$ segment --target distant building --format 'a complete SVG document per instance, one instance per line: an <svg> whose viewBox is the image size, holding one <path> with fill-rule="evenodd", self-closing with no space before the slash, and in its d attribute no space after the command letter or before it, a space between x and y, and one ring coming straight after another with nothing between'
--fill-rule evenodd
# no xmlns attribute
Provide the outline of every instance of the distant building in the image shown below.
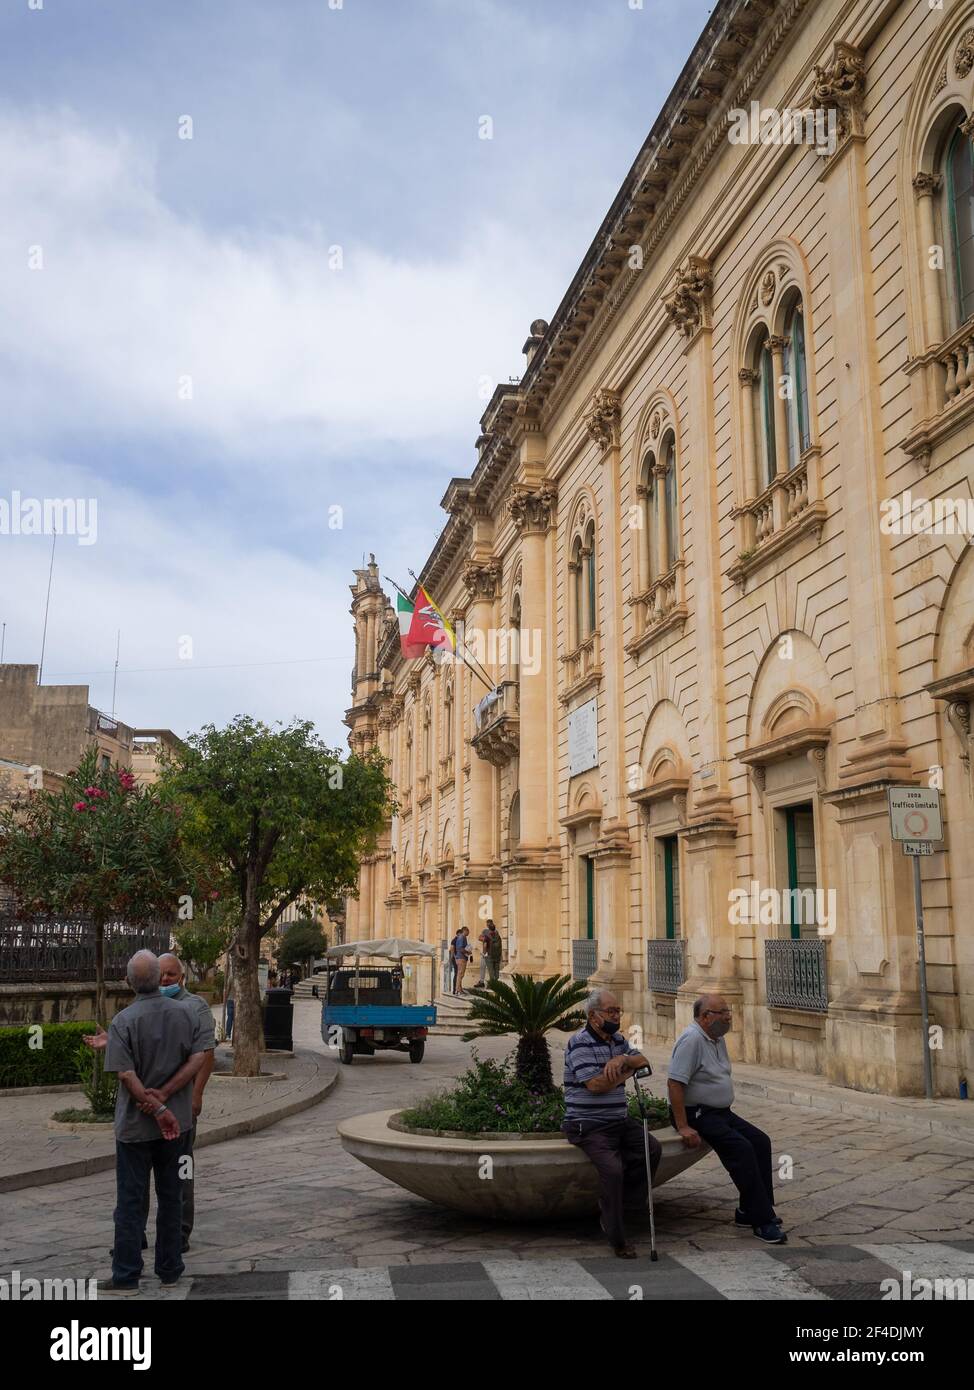
<svg viewBox="0 0 974 1390"><path fill-rule="evenodd" d="M38 666L6 664L0 666L0 760L30 768L40 767L46 773L65 774L76 767L85 750L96 746L103 769L115 764L133 770L141 783L155 782L158 776L157 763L161 750L179 747L182 742L169 730L137 730L90 705L88 685L37 685Z"/></svg>

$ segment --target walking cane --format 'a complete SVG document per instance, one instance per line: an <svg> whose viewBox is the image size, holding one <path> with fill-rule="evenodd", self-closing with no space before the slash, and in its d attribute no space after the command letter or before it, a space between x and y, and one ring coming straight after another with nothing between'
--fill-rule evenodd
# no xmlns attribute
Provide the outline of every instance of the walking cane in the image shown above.
<svg viewBox="0 0 974 1390"><path fill-rule="evenodd" d="M639 1083L639 1078L648 1078L651 1074L651 1068L646 1066L633 1073L632 1077L643 1126L644 1150L647 1181L648 1203L650 1221L651 1253L650 1257L652 1262L658 1262L656 1243L651 1159L649 1139L648 1116L644 1095Z"/></svg>

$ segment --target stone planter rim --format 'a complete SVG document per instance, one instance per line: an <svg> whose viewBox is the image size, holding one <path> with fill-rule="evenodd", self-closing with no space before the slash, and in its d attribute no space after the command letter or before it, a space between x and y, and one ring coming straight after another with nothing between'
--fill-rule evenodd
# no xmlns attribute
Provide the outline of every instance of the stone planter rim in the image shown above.
<svg viewBox="0 0 974 1390"><path fill-rule="evenodd" d="M405 1134L431 1138L442 1138L474 1141L481 1145L495 1141L506 1142L514 1142L565 1141L565 1136L561 1130L547 1131L466 1131L429 1129L406 1125L400 1118L404 1111L391 1112L387 1121L388 1129ZM669 1128L668 1124L659 1128ZM655 1132L651 1126L650 1133Z"/></svg>

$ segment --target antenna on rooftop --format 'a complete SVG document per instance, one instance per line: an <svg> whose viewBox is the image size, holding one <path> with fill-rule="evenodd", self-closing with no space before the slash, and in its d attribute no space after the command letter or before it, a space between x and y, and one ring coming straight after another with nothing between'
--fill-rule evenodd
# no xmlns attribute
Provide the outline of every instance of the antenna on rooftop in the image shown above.
<svg viewBox="0 0 974 1390"><path fill-rule="evenodd" d="M44 620L41 650L37 683L41 685L46 642L46 637L52 585L57 529L55 528L52 540L52 545Z"/></svg>
<svg viewBox="0 0 974 1390"><path fill-rule="evenodd" d="M117 678L119 662L120 644L120 629L117 629L117 636L116 656L114 669L112 698L111 717L114 722L115 718L116 700Z"/></svg>

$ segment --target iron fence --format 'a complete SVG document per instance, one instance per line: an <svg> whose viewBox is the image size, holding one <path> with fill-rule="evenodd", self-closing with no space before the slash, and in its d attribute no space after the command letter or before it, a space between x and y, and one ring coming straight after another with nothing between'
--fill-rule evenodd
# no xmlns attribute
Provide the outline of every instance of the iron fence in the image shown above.
<svg viewBox="0 0 974 1390"><path fill-rule="evenodd" d="M49 981L95 981L95 925L89 917L82 915L19 919L11 913L0 914L0 983L35 983ZM138 949L148 949L158 954L169 949L172 937L171 926L163 920L139 928L118 919L104 924L104 967L106 980L124 979L127 961Z"/></svg>

